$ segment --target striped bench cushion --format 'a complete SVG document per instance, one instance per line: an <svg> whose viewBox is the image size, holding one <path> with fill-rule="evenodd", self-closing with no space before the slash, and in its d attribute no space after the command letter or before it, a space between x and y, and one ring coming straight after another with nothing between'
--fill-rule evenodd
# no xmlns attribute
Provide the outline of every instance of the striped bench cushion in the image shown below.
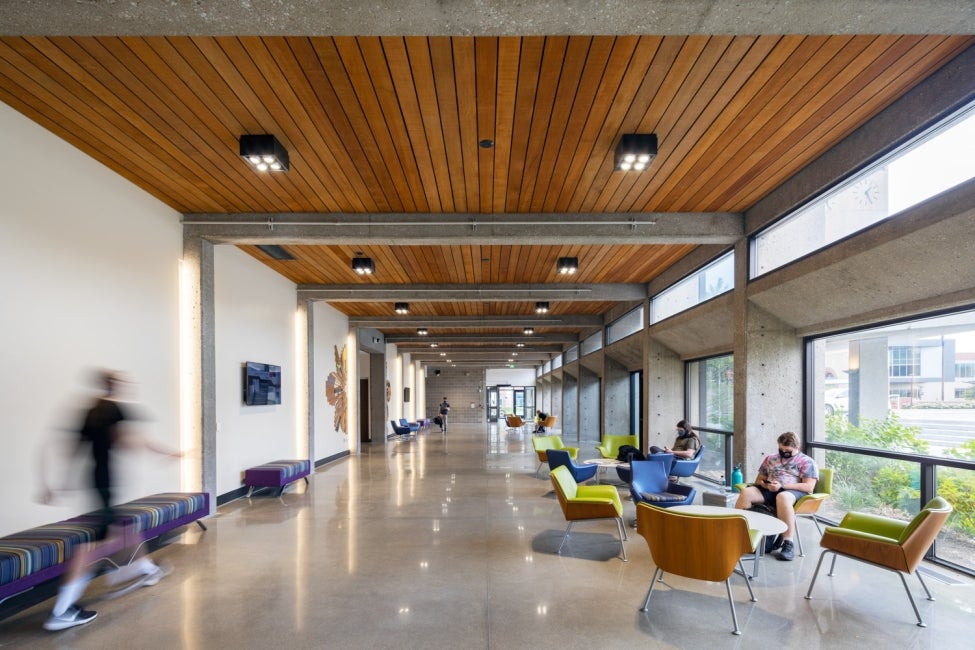
<svg viewBox="0 0 975 650"><path fill-rule="evenodd" d="M88 543L95 539L97 527L94 523L90 524L82 522L62 522L42 526L17 533L0 539L0 584L5 584L65 562L69 559L78 545Z"/></svg>
<svg viewBox="0 0 975 650"><path fill-rule="evenodd" d="M115 507L118 519L127 527L132 525L134 532L144 532L164 525L190 514L203 510L207 501L205 493L161 493L128 502Z"/></svg>
<svg viewBox="0 0 975 650"><path fill-rule="evenodd" d="M651 502L678 502L687 500L687 496L685 495L666 493L640 493L640 495L644 501Z"/></svg>
<svg viewBox="0 0 975 650"><path fill-rule="evenodd" d="M287 484L310 473L310 460L278 460L245 470L245 485L261 487L279 487Z"/></svg>

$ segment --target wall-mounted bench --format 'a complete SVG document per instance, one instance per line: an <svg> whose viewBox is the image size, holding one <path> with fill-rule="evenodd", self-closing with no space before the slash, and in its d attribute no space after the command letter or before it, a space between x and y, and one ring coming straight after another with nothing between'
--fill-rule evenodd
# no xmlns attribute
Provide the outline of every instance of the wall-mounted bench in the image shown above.
<svg viewBox="0 0 975 650"><path fill-rule="evenodd" d="M278 490L277 495L280 496L286 486L302 477L308 485L308 476L311 470L311 460L278 460L245 470L244 484L249 488L246 497L250 497L255 488L269 488Z"/></svg>
<svg viewBox="0 0 975 650"><path fill-rule="evenodd" d="M101 521L99 512L92 512L60 522L41 526L0 538L0 602L29 590L64 573L68 567L68 560L72 557L79 545L94 541ZM207 527L199 520L210 514L209 493L162 493L118 505L114 509L123 534L109 539L99 548L99 561L126 548L138 549L144 543L176 528L195 521L204 531Z"/></svg>

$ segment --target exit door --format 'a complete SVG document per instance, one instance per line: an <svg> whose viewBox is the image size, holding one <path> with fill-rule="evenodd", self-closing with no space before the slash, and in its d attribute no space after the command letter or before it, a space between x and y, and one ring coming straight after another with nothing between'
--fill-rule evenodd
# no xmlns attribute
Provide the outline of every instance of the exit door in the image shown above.
<svg viewBox="0 0 975 650"><path fill-rule="evenodd" d="M487 396L487 410L486 408L488 422L494 423L498 421L499 417L499 394L497 386L492 386L486 388Z"/></svg>

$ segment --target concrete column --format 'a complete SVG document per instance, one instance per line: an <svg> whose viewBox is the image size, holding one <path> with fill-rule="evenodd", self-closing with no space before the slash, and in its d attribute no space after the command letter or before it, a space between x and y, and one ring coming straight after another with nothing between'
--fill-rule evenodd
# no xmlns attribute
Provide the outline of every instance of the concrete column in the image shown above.
<svg viewBox="0 0 975 650"><path fill-rule="evenodd" d="M648 370L645 371L645 385L647 393L645 420L647 424L648 432L643 445L644 451L654 445L662 447L672 445L674 441L674 424L684 417L685 392L684 365L677 353L649 336L647 347Z"/></svg>
<svg viewBox="0 0 975 650"><path fill-rule="evenodd" d="M183 459L182 488L188 490L200 490L210 493L211 515L216 509L216 436L214 262L213 244L199 237L189 237L184 234L181 276L181 341L182 355L180 375L183 400L181 419L181 444L184 450L189 449L195 456Z"/></svg>
<svg viewBox="0 0 975 650"><path fill-rule="evenodd" d="M315 374L314 335L314 310L310 302L306 300L298 300L297 313L298 322L305 322L304 341L298 336L295 343L300 349L303 345L305 366L296 368L296 379L297 389L303 397L305 404L296 406L299 414L296 420L300 426L304 418L304 433L303 437L306 441L306 457L315 462L315 419L314 378ZM304 450L299 449L299 454Z"/></svg>
<svg viewBox="0 0 975 650"><path fill-rule="evenodd" d="M579 402L580 388L578 378L563 370L562 377L560 410L562 414L557 428L561 429L563 439L567 444L574 445L579 441Z"/></svg>
<svg viewBox="0 0 975 650"><path fill-rule="evenodd" d="M624 435L630 433L630 372L626 367L608 356L604 356L603 395L604 412L602 432L608 434ZM638 409L638 404L633 406Z"/></svg>
<svg viewBox="0 0 975 650"><path fill-rule="evenodd" d="M381 353L369 353L370 429L371 442L385 444L388 425L386 393L386 370L385 355Z"/></svg>
<svg viewBox="0 0 975 650"><path fill-rule="evenodd" d="M563 399L563 382L561 377L557 377L554 373L551 377L549 390L550 404L549 410L545 411L550 415L554 414L558 416L557 428L561 428L564 426Z"/></svg>
<svg viewBox="0 0 975 650"><path fill-rule="evenodd" d="M849 363L848 418L853 425L860 425L863 419L882 420L886 418L889 406L888 367L888 341L886 337L852 340L849 345Z"/></svg>
<svg viewBox="0 0 975 650"><path fill-rule="evenodd" d="M601 386L602 382L598 374L580 365L578 396L579 401L578 440L592 441L601 439Z"/></svg>

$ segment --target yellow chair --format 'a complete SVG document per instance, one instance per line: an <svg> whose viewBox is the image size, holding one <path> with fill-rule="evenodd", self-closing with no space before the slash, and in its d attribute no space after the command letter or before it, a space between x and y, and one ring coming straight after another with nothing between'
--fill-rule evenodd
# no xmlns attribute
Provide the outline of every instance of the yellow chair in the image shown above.
<svg viewBox="0 0 975 650"><path fill-rule="evenodd" d="M602 444L595 447L600 453L603 458L617 459L619 452L619 448L624 445L628 445L639 448L639 441L638 436L632 435L622 435L608 434L603 437Z"/></svg>
<svg viewBox="0 0 975 650"><path fill-rule="evenodd" d="M547 431L553 430L557 421L557 416L553 415L549 415L538 423L539 426L543 428Z"/></svg>
<svg viewBox="0 0 975 650"><path fill-rule="evenodd" d="M740 634L729 578L737 567L745 576L741 561L742 556L754 553L761 538L761 532L749 528L745 517L730 510L728 515L693 515L680 513L639 502L636 507L638 533L645 538L656 568L652 577L650 587L641 611L648 611L649 602L657 582L663 582L663 573L669 573L693 579L715 582L724 581L734 624L733 634ZM756 601L748 580L744 578L752 602Z"/></svg>
<svg viewBox="0 0 975 650"><path fill-rule="evenodd" d="M561 449L567 451L573 460L577 459L578 448L574 447L565 447L560 437L553 435L545 436L533 436L532 441L533 446L539 460L539 464L535 471L536 478L540 468L547 463L547 449Z"/></svg>
<svg viewBox="0 0 975 650"><path fill-rule="evenodd" d="M562 548L569 535L574 522L582 520L613 519L617 525L623 562L628 561L623 541L627 539L622 517L623 511L621 499L615 486L609 485L578 485L566 466L558 466L551 472L550 477L568 525L557 552L561 554Z"/></svg>
<svg viewBox="0 0 975 650"><path fill-rule="evenodd" d="M831 495L833 472L832 468L822 468L819 472L819 477L812 493L799 498L794 505L794 511L796 519L801 518L812 519L821 536L823 532L816 515L825 499ZM798 525L794 526L800 556L804 556L804 552Z"/></svg>
<svg viewBox="0 0 975 650"><path fill-rule="evenodd" d="M838 526L826 528L820 543L824 549L821 555L805 598L809 600L819 572L827 553L833 553L833 558L828 576L833 576L837 557L843 556L895 572L899 575L917 619L918 627L926 627L907 584L905 574L914 573L918 578L929 600L934 600L921 575L916 569L953 510L952 506L941 497L934 497L911 521L907 522L873 514L854 512L848 512Z"/></svg>

